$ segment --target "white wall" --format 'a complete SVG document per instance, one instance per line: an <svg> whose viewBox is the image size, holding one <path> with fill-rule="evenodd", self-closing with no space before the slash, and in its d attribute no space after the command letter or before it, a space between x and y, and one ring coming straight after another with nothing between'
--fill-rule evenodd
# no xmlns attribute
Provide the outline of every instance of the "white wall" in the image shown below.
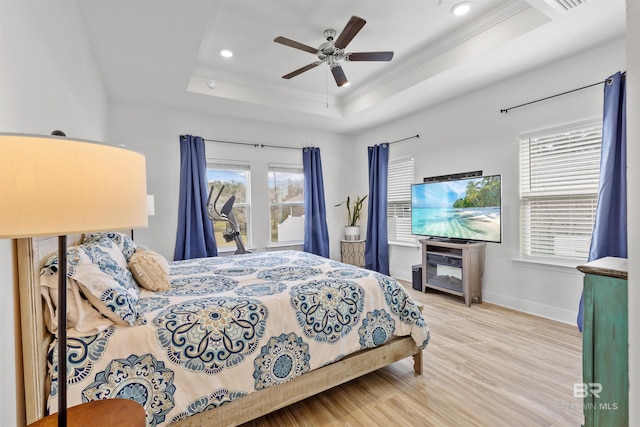
<svg viewBox="0 0 640 427"><path fill-rule="evenodd" d="M63 130L71 137L101 141L106 139L108 105L101 79L88 44L76 2L4 1L0 3L0 131L36 134L50 134L53 129ZM14 329L18 324L13 318L19 314L8 302L14 299L14 268L12 260L12 245L10 240L0 240L0 300L4 302L0 315L0 342L2 346L0 353L0 400L1 426L23 425L23 396L18 394L22 389L16 389L17 376L21 374L21 360L14 356L21 345L20 334L14 334Z"/></svg>
<svg viewBox="0 0 640 427"><path fill-rule="evenodd" d="M155 215L149 218L149 228L135 231L135 240L159 252L169 259L173 259L177 225L180 163L179 136L184 133L211 139L292 147L317 146L321 150L331 257L339 260L339 244L343 223L343 210L333 206L348 196L351 173L352 144L350 138L326 132L279 126L261 122L224 118L177 110L136 106L113 103L110 109L110 135L112 141L125 144L131 149L141 152L147 157L148 193L155 196ZM269 226L267 165L271 163L302 165L302 151L295 150L206 142L207 157L211 159L245 161L251 164L251 185L252 247L258 251L263 250L270 244Z"/></svg>
<svg viewBox="0 0 640 427"><path fill-rule="evenodd" d="M1 84L2 96L0 100L1 127L4 132L39 133L48 134L55 129L63 130L69 137L103 141L107 134L107 116L108 106L104 89L98 69L88 43L83 25L75 2L19 1L4 1L0 1L1 42L2 56L0 64L2 80Z"/></svg>
<svg viewBox="0 0 640 427"><path fill-rule="evenodd" d="M601 116L603 87L599 86L510 111L506 114L500 113L502 109L583 86L600 81L617 71L626 69L625 40L618 40L606 45L472 93L364 133L357 138L356 152L363 152L365 145L394 140L418 133L421 137L391 145L390 158L415 155L416 183L424 177L479 170L487 174L502 174L503 192L503 240L501 244L488 243L486 247L485 273L483 279L483 298L487 301L568 323L575 323L583 276L574 268L533 264L516 261L519 257L518 152L518 135L525 132ZM390 273L410 281L412 264L420 264L420 250L403 247L390 247ZM358 170L366 170L366 158L358 155L354 160ZM360 186L367 186L359 174Z"/></svg>

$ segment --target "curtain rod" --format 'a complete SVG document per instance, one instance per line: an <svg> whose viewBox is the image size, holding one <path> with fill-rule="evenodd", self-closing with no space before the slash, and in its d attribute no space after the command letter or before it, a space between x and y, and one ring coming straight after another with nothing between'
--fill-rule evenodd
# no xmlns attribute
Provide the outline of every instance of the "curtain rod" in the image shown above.
<svg viewBox="0 0 640 427"><path fill-rule="evenodd" d="M239 142L235 141L231 141L212 139L207 139L203 138L204 141L209 142L216 142L223 143L240 145L244 145L262 148L268 147L269 148L289 149L296 150L301 150L302 148L297 147L293 147L273 145L266 144L252 143Z"/></svg>
<svg viewBox="0 0 640 427"><path fill-rule="evenodd" d="M500 112L506 114L510 110L514 109L535 103L546 100L578 91L595 86L605 83L608 80L604 80L599 82L568 91L550 96L522 104L504 109L501 109Z"/></svg>
<svg viewBox="0 0 640 427"><path fill-rule="evenodd" d="M252 146L262 148L266 147L271 148L288 149L292 149L299 150L303 148L283 146L265 144L253 143L247 143L243 142L231 141L212 139L207 139L203 138L204 141L209 142L215 142L232 144ZM421 137L417 134L412 136L401 139L387 143L390 145L391 144Z"/></svg>
<svg viewBox="0 0 640 427"><path fill-rule="evenodd" d="M401 139L395 141L389 142L388 143L389 145L400 142L416 138L419 138L420 136L421 135L417 134L415 135Z"/></svg>

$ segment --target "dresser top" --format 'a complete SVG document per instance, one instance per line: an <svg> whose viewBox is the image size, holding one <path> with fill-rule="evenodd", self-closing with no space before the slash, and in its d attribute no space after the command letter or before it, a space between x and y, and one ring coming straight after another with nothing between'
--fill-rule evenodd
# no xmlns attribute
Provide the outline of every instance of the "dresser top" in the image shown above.
<svg viewBox="0 0 640 427"><path fill-rule="evenodd" d="M577 267L578 270L586 274L592 274L612 277L624 279L627 279L628 275L628 262L627 258L609 257L605 257Z"/></svg>

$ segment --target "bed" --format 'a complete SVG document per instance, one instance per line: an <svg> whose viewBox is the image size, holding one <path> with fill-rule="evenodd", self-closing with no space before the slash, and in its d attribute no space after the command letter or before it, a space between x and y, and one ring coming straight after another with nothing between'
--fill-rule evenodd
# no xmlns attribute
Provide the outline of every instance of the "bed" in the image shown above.
<svg viewBox="0 0 640 427"><path fill-rule="evenodd" d="M396 281L387 276L303 252L281 251L191 260L167 263L170 287L152 290L139 286L139 273L134 277L135 287L109 301L125 301L110 313L91 316L84 323L75 318L68 333L68 406L105 398L126 398L138 401L145 408L148 426L238 425L407 357L413 357L415 373L422 373L422 350L429 342L429 331L419 307ZM55 330L55 303L52 299L52 256L56 251L57 239L53 238L18 239L18 257L27 420L30 424L57 408L57 381L55 336L48 330ZM86 249L83 256L92 256L86 245L100 252L123 253L127 277L133 262L127 257L145 252L119 233L106 233L98 237L69 236L69 247ZM101 303L87 296L93 291L82 288L72 296L69 279L67 294L93 309ZM87 279L80 272L83 260L72 251L69 268L81 284ZM93 266L110 266L92 258Z"/></svg>

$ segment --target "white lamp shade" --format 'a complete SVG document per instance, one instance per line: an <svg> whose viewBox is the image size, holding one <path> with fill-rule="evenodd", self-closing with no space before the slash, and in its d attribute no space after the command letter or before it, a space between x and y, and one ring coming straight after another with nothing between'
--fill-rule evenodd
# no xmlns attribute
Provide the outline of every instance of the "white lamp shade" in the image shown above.
<svg viewBox="0 0 640 427"><path fill-rule="evenodd" d="M0 134L0 238L15 238L45 235L55 235L147 227L146 180L145 158L142 154L121 148L91 142L58 137L11 134Z"/></svg>

